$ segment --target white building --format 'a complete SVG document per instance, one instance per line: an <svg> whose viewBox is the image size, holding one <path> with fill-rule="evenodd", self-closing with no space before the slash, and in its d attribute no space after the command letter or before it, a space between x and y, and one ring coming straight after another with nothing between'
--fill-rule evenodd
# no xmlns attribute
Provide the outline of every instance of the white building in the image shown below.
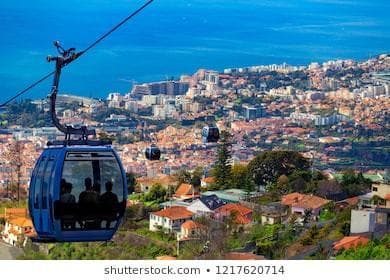
<svg viewBox="0 0 390 280"><path fill-rule="evenodd" d="M222 200L215 195L212 195L208 196L202 196L198 199L192 202L186 209L194 213L199 216L212 214L217 209L225 204Z"/></svg>
<svg viewBox="0 0 390 280"><path fill-rule="evenodd" d="M374 211L370 210L352 210L351 213L351 226L350 230L351 234L361 233L374 232L375 228L376 214Z"/></svg>
<svg viewBox="0 0 390 280"><path fill-rule="evenodd" d="M159 211L150 213L149 228L150 231L155 231L162 230L166 232L179 232L181 229L181 225L187 221L193 219L194 213L181 206L173 206Z"/></svg>
<svg viewBox="0 0 390 280"><path fill-rule="evenodd" d="M5 227L2 233L2 237L3 241L13 246L24 246L26 241L26 236L34 234L34 231L32 222L29 218L21 217L12 217L14 218L9 218L6 222Z"/></svg>

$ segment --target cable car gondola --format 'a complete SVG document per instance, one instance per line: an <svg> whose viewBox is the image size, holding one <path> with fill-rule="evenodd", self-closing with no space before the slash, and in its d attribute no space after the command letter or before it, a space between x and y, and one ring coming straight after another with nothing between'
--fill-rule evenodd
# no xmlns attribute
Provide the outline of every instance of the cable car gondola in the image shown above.
<svg viewBox="0 0 390 280"><path fill-rule="evenodd" d="M44 150L38 160L32 174L32 178L30 183L29 206L30 213L39 241L99 241L110 240L117 229L125 211L127 193L126 178L118 156L110 146L99 146L93 147L86 145L53 145Z"/></svg>
<svg viewBox="0 0 390 280"><path fill-rule="evenodd" d="M159 148L154 144L152 144L152 145L146 148L145 151L145 156L148 160L152 161L156 161L160 160L161 154L161 152Z"/></svg>
<svg viewBox="0 0 390 280"><path fill-rule="evenodd" d="M49 57L47 61L56 61L53 86L50 96L51 110L51 117L54 124L59 130L65 134L65 140L50 142L39 158L32 173L29 190L29 211L38 236L34 241L43 242L86 241L103 241L110 240L118 228L125 211L127 196L126 176L119 157L111 146L111 142L94 140L89 140L88 136L95 135L95 130L89 130L85 127L77 128L61 125L56 115L55 105L61 69L78 57L81 53L76 53L74 48L65 51L57 42L54 43L60 55L53 58ZM80 136L79 140L70 139L72 135Z"/></svg>
<svg viewBox="0 0 390 280"><path fill-rule="evenodd" d="M215 126L204 126L202 130L202 142L205 143L217 143L220 137L219 129Z"/></svg>

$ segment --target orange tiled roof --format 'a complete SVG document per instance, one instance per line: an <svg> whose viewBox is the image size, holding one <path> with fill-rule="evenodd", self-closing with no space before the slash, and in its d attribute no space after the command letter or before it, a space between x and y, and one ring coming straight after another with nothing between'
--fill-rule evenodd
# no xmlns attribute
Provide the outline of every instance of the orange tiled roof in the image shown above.
<svg viewBox="0 0 390 280"><path fill-rule="evenodd" d="M334 243L334 247L333 245L334 250L346 249L355 248L358 246L365 245L370 241L370 239L366 237L362 236L347 236L349 237L345 237L339 241Z"/></svg>
<svg viewBox="0 0 390 280"><path fill-rule="evenodd" d="M216 210L217 212L226 213L231 213L232 211L236 211L241 215L247 215L253 212L251 209L244 206L240 204L236 203L229 203L222 206Z"/></svg>
<svg viewBox="0 0 390 280"><path fill-rule="evenodd" d="M303 208L309 208L313 209L322 207L330 202L330 200L324 199L320 197L313 195L308 195L297 193L292 193L282 197L282 202L280 202L284 205L293 206Z"/></svg>
<svg viewBox="0 0 390 280"><path fill-rule="evenodd" d="M10 216L17 217L26 217L27 215L27 208L5 208L4 211L4 217L12 217Z"/></svg>
<svg viewBox="0 0 390 280"><path fill-rule="evenodd" d="M19 217L15 217L17 218L10 218L8 222L9 224L16 225L20 227L33 227L33 225L31 219L27 218Z"/></svg>
<svg viewBox="0 0 390 280"><path fill-rule="evenodd" d="M251 219L250 219L247 217L243 215L237 215L236 219L236 223L244 225L251 223Z"/></svg>
<svg viewBox="0 0 390 280"><path fill-rule="evenodd" d="M390 194L387 194L384 199L386 200L390 200Z"/></svg>
<svg viewBox="0 0 390 280"><path fill-rule="evenodd" d="M213 177L205 177L207 178L203 178L202 181L205 183L210 184L215 182L215 178Z"/></svg>
<svg viewBox="0 0 390 280"><path fill-rule="evenodd" d="M359 201L359 197L355 196L357 197L354 197L346 199L344 200L350 205L357 205Z"/></svg>
<svg viewBox="0 0 390 280"><path fill-rule="evenodd" d="M182 206L171 206L173 207L166 208L166 209L155 212L153 212L151 213L157 216L169 218L171 220L185 219L191 217L195 214L184 207Z"/></svg>
<svg viewBox="0 0 390 280"><path fill-rule="evenodd" d="M297 202L302 199L303 195L297 192L295 192L282 196L281 204L282 203L284 205L292 206L293 203Z"/></svg>
<svg viewBox="0 0 390 280"><path fill-rule="evenodd" d="M192 195L193 190L193 186L190 184L182 183L176 191L175 194L175 196L179 197L187 195Z"/></svg>
<svg viewBox="0 0 390 280"><path fill-rule="evenodd" d="M246 216L254 212L250 209L240 204L236 203L229 203L219 207L216 211L216 213L221 213L230 215L231 214L235 212L238 213L235 222L239 224L247 224L251 223L251 219L250 219Z"/></svg>
<svg viewBox="0 0 390 280"><path fill-rule="evenodd" d="M205 226L203 225L198 223L192 220L189 220L184 223L183 223L181 227L188 230L199 228L203 228Z"/></svg>

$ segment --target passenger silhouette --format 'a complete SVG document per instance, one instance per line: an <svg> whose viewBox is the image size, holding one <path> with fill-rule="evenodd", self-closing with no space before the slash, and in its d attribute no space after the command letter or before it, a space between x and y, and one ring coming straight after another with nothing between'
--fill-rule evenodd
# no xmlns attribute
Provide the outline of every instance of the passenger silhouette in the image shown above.
<svg viewBox="0 0 390 280"><path fill-rule="evenodd" d="M89 178L86 178L84 182L85 186L85 191L81 192L79 196L79 204L96 204L98 201L98 194L93 190L92 179L88 177Z"/></svg>
<svg viewBox="0 0 390 280"><path fill-rule="evenodd" d="M71 183L65 183L64 189L64 193L61 195L60 200L63 203L71 204L72 203L76 203L75 195L71 194L73 186Z"/></svg>
<svg viewBox="0 0 390 280"><path fill-rule="evenodd" d="M61 195L65 193L66 191L65 192L66 185L67 183L65 179L61 179L60 186L60 191Z"/></svg>
<svg viewBox="0 0 390 280"><path fill-rule="evenodd" d="M106 191L105 193L101 195L100 200L101 209L103 214L104 219L102 219L106 221L106 228L108 229L110 226L111 222L116 220L117 219L118 209L119 204L118 197L115 193L112 192L113 187L113 183L111 181L107 181L105 184Z"/></svg>
<svg viewBox="0 0 390 280"><path fill-rule="evenodd" d="M71 230L75 229L76 219L76 212L75 210L76 206L76 202L75 195L71 194L73 186L70 182L66 182L64 188L64 193L61 195L60 200L62 209L61 210L61 216L62 228L65 229L71 229Z"/></svg>
<svg viewBox="0 0 390 280"><path fill-rule="evenodd" d="M98 227L98 222L97 218L98 212L98 203L99 197L97 193L93 189L92 182L92 178L85 178L85 190L79 196L79 204L81 220L83 221L82 227L89 229L94 229Z"/></svg>

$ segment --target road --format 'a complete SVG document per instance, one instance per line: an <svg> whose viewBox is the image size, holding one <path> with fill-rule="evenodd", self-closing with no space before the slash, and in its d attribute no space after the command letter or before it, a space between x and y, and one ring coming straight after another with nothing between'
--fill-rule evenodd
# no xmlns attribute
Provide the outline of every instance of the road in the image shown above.
<svg viewBox="0 0 390 280"><path fill-rule="evenodd" d="M0 260L12 260L17 259L15 258L23 253L22 249L10 246L0 241Z"/></svg>

